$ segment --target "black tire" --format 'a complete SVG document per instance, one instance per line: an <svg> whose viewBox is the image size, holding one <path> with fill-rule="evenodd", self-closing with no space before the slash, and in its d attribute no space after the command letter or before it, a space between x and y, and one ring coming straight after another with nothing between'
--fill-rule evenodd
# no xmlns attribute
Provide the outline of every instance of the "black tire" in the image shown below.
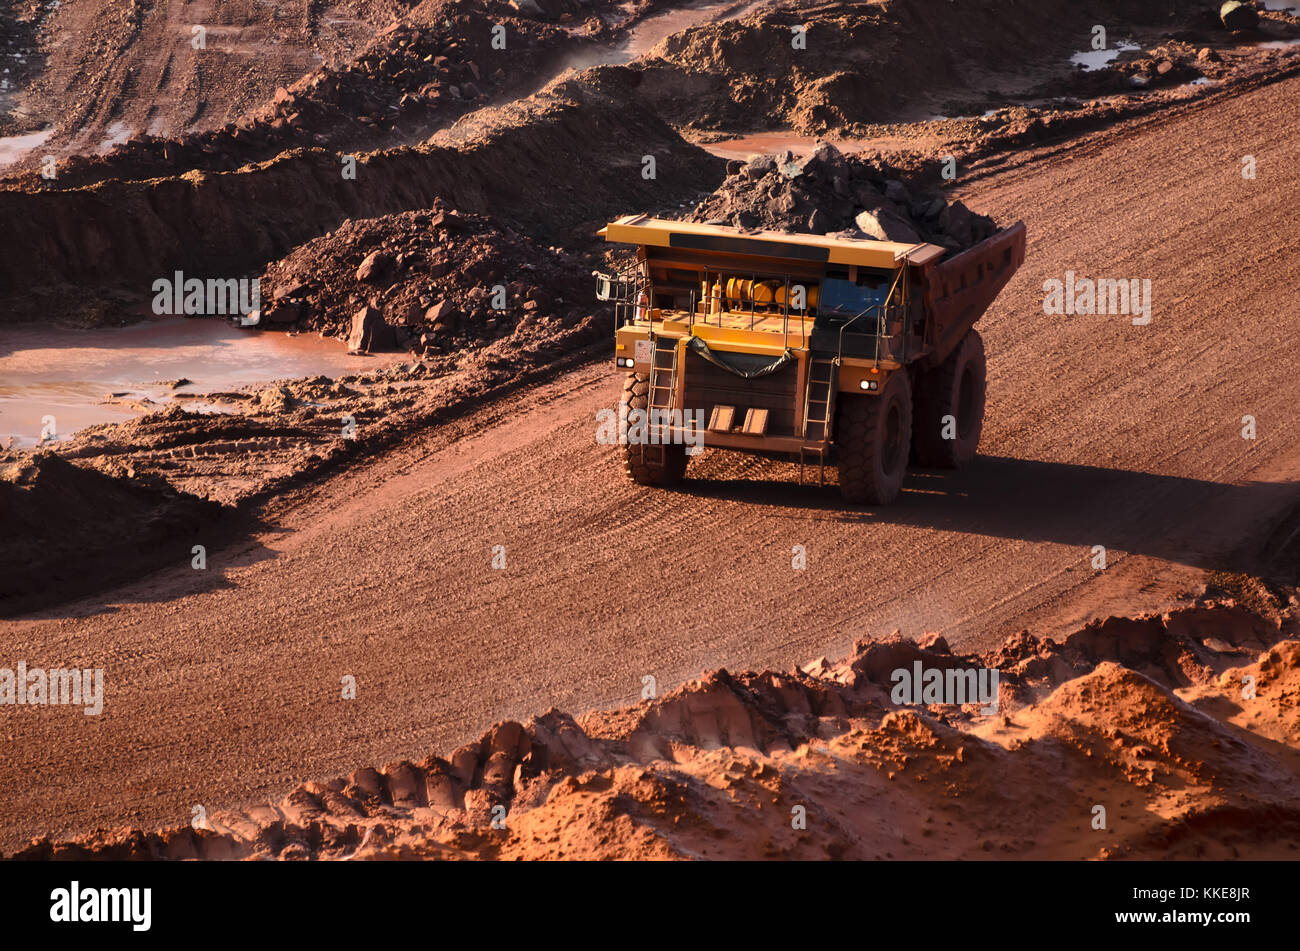
<svg viewBox="0 0 1300 951"><path fill-rule="evenodd" d="M667 486L679 484L684 477L688 458L685 453L686 445L676 444L657 447L625 442L622 447L624 467L629 478L637 484L651 486ZM620 433L628 433L628 415L631 410L646 410L648 406L649 380L647 375L631 373L626 378L620 408ZM663 450L661 463L659 448Z"/></svg>
<svg viewBox="0 0 1300 951"><path fill-rule="evenodd" d="M973 328L940 366L923 374L917 382L915 423L913 437L914 461L922 467L956 469L973 459L977 453L986 406L987 370L985 351L981 335ZM956 438L944 438L946 416L952 416L954 424L948 427Z"/></svg>
<svg viewBox="0 0 1300 951"><path fill-rule="evenodd" d="M907 468L912 429L912 402L910 381L906 372L895 372L878 395L858 394L840 394L835 436L837 462L841 495L848 502L878 505L890 504L899 494Z"/></svg>

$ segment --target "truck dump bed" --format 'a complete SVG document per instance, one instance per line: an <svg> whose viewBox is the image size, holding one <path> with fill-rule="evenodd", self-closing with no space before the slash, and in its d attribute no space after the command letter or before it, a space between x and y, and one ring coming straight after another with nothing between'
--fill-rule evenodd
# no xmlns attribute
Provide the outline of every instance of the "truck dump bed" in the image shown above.
<svg viewBox="0 0 1300 951"><path fill-rule="evenodd" d="M942 362L988 308L1025 259L1026 231L1024 222L1018 222L954 257L931 264L923 270L922 304L926 311L932 349L922 360L925 365L932 366Z"/></svg>

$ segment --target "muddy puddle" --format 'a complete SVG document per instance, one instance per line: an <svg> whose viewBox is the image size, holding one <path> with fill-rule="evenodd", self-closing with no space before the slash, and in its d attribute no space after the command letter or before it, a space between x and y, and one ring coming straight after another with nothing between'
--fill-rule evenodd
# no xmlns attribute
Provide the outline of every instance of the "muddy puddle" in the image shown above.
<svg viewBox="0 0 1300 951"><path fill-rule="evenodd" d="M366 357L349 355L341 342L315 335L241 329L221 320L170 318L123 327L85 330L26 326L0 328L0 446L31 447L43 438L65 439L88 425L122 421L175 401L198 411L221 412L223 407L198 398L205 393L226 391L279 379L322 375L334 378L399 361L400 354ZM174 387L175 380L191 381Z"/></svg>
<svg viewBox="0 0 1300 951"><path fill-rule="evenodd" d="M632 28L627 38L617 45L584 51L567 60L556 76L573 69L578 71L602 65L622 65L643 56L669 36L709 22L739 19L764 5L768 0L709 2L704 2L667 11L648 17Z"/></svg>
<svg viewBox="0 0 1300 951"><path fill-rule="evenodd" d="M1139 50L1141 47L1137 44L1127 41L1123 41L1112 47L1100 50L1088 50L1077 52L1070 57L1070 62L1077 66L1082 66L1085 71L1093 71L1105 68L1119 57L1121 53Z"/></svg>
<svg viewBox="0 0 1300 951"><path fill-rule="evenodd" d="M42 145L53 135L54 128L47 130L20 135L5 137L0 137L0 168L10 165L18 161Z"/></svg>
<svg viewBox="0 0 1300 951"><path fill-rule="evenodd" d="M628 39L616 52L623 58L614 62L626 62L643 56L665 39L670 36L695 26L714 21L739 19L762 6L764 1L746 2L729 1L699 4L669 11L649 17L632 30Z"/></svg>
<svg viewBox="0 0 1300 951"><path fill-rule="evenodd" d="M135 130L126 123L121 121L112 123L107 129L105 137L95 149L96 154L104 155L119 145L123 144L133 135Z"/></svg>
<svg viewBox="0 0 1300 951"><path fill-rule="evenodd" d="M918 139L901 136L893 136L851 139L833 138L829 139L779 132L760 133L708 143L699 143L700 147L721 158L745 160L754 155L765 154L773 155L788 150L797 158L807 157L820 143L827 142L846 154L870 150L893 151L919 148Z"/></svg>

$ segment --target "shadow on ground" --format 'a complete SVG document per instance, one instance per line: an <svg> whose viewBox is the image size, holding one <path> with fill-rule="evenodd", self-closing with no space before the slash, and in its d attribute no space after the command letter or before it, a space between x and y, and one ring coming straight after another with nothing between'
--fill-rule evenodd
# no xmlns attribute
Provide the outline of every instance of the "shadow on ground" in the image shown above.
<svg viewBox="0 0 1300 951"><path fill-rule="evenodd" d="M827 485L816 485L816 467L811 468L811 484L798 485L797 466L774 463L769 477L750 479L709 479L706 468L675 491L696 497L812 510L836 521L906 525L1015 540L1090 547L1098 545L1207 569L1250 571L1277 560L1293 547L1300 548L1300 485L1293 483L1227 483L1118 469L982 455L960 471L917 470L908 473L903 492L892 506L850 507L840 498L833 467L826 468ZM1241 544L1240 532L1233 537L1233 518L1269 519L1257 545Z"/></svg>

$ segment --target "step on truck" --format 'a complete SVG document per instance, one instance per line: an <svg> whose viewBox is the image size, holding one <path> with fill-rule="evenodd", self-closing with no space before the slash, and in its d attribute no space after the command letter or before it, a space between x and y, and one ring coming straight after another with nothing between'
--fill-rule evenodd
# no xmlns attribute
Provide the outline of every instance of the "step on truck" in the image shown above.
<svg viewBox="0 0 1300 951"><path fill-rule="evenodd" d="M666 486L682 480L690 455L707 446L798 459L801 485L806 467L815 464L823 483L826 464L836 464L841 495L852 503L887 504L898 495L909 461L922 467L957 468L977 454L985 407L986 365L983 341L974 326L1023 261L1027 234L1020 222L955 255L935 245L739 229L632 215L614 221L598 232L609 241L637 246L636 263L617 273L595 272L598 299L614 303L616 367L627 374L619 414L619 440L628 477L640 484Z"/></svg>

